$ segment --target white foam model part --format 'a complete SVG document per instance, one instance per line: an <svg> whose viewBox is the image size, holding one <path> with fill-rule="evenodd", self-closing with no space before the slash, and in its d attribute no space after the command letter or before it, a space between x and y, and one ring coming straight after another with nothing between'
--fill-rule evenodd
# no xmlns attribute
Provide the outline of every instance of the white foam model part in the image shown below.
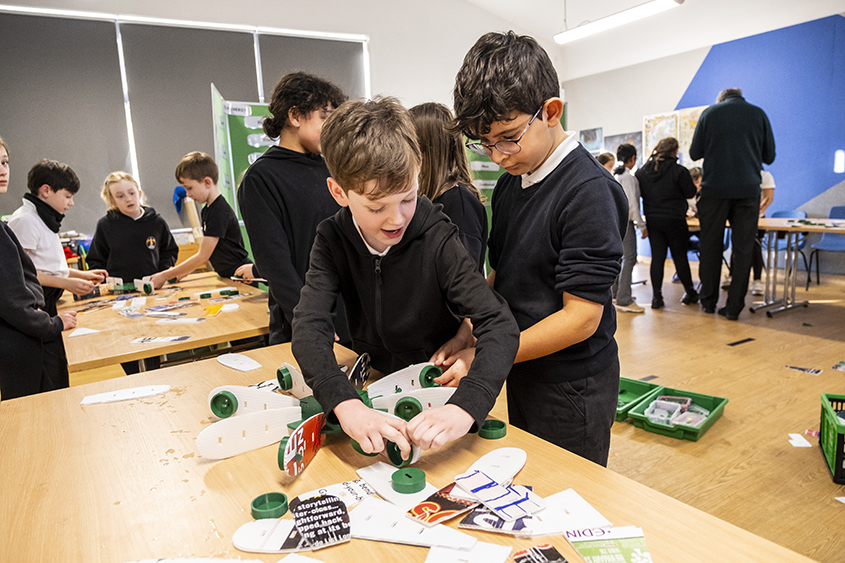
<svg viewBox="0 0 845 563"><path fill-rule="evenodd" d="M292 388L284 391L299 399L314 395L311 389L305 382L303 374L296 368L287 362L281 364L279 369L286 368L290 374L292 381Z"/></svg>
<svg viewBox="0 0 845 563"><path fill-rule="evenodd" d="M153 284L149 280L135 279L134 284L136 291L146 295L151 295L154 290Z"/></svg>
<svg viewBox="0 0 845 563"><path fill-rule="evenodd" d="M334 484L301 494L295 497L301 501L320 496L332 495L338 498L350 509L356 506L367 497L375 495L377 491L362 479Z"/></svg>
<svg viewBox="0 0 845 563"><path fill-rule="evenodd" d="M249 388L261 389L272 392L281 391L280 387L276 378L274 378L265 381L250 385Z"/></svg>
<svg viewBox="0 0 845 563"><path fill-rule="evenodd" d="M518 518L525 517L543 509L546 505L545 500L526 488L516 489L510 486L504 487L480 470L472 470L455 477L456 484L466 492L471 493L474 497L506 522L510 522Z"/></svg>
<svg viewBox="0 0 845 563"><path fill-rule="evenodd" d="M128 305L128 300L120 300L115 302L112 306L112 310L118 310L118 311L122 309L126 306Z"/></svg>
<svg viewBox="0 0 845 563"><path fill-rule="evenodd" d="M229 353L217 356L217 361L224 366L244 372L261 368L262 366L259 362L245 355L234 353Z"/></svg>
<svg viewBox="0 0 845 563"><path fill-rule="evenodd" d="M369 384L366 389L371 400L376 397L387 396L396 393L402 393L424 388L420 382L420 374L424 368L435 365L432 363L421 363L406 367ZM397 387L400 391L396 391Z"/></svg>
<svg viewBox="0 0 845 563"><path fill-rule="evenodd" d="M129 307L133 309L139 309L146 305L146 297L138 297L130 299Z"/></svg>
<svg viewBox="0 0 845 563"><path fill-rule="evenodd" d="M358 469L357 474L371 486L379 496L396 506L404 512L422 502L438 490L433 484L427 482L424 489L418 493L406 494L400 493L393 490L391 476L398 468L383 462L377 462L369 466Z"/></svg>
<svg viewBox="0 0 845 563"><path fill-rule="evenodd" d="M235 311L239 309L239 305L235 303L230 303L228 304L224 304L221 308L221 312L231 312Z"/></svg>
<svg viewBox="0 0 845 563"><path fill-rule="evenodd" d="M169 558L167 559L152 559L136 561L131 563L225 563L229 562L246 563L262 563L258 560L230 559L204 558ZM296 560L291 560L290 563L296 563ZM309 561L315 561L312 559L306 559ZM287 557L285 560L288 561Z"/></svg>
<svg viewBox="0 0 845 563"><path fill-rule="evenodd" d="M498 545L478 541L472 549L466 550L437 546L431 548L424 563L506 563L512 551L512 547L508 546Z"/></svg>
<svg viewBox="0 0 845 563"><path fill-rule="evenodd" d="M291 534L298 534L295 524L294 519L259 519L242 525L233 535L232 542L235 548L243 551L255 553L283 553L300 550L298 548L283 549L282 547Z"/></svg>
<svg viewBox="0 0 845 563"><path fill-rule="evenodd" d="M206 319L203 317L186 317L184 318L174 318L160 319L155 322L155 324L160 325L185 324L194 324L204 322ZM154 314L150 314L146 316L158 316Z"/></svg>
<svg viewBox="0 0 845 563"><path fill-rule="evenodd" d="M361 502L350 514L351 538L428 547L441 546L467 550L472 549L477 542L475 538L454 529L441 525L428 527L405 516L404 510L377 498L371 497Z"/></svg>
<svg viewBox="0 0 845 563"><path fill-rule="evenodd" d="M512 447L504 447L489 452L474 462L467 471L481 470L502 486L510 484L514 477L524 466L527 460L527 454L523 449ZM468 500L477 500L472 494L464 492L460 487L454 487L451 496Z"/></svg>
<svg viewBox="0 0 845 563"><path fill-rule="evenodd" d="M197 453L204 458L213 459L223 459L276 443L289 434L289 429L287 425L301 419L301 409L295 406L248 413L218 421L204 429L196 438Z"/></svg>
<svg viewBox="0 0 845 563"><path fill-rule="evenodd" d="M612 523L603 516L576 492L572 489L568 489L545 498L547 508L534 514L526 521L527 529L516 534L521 537L530 537L550 535L562 535L575 530L585 530L612 527Z"/></svg>
<svg viewBox="0 0 845 563"><path fill-rule="evenodd" d="M154 385L150 386L146 386L126 389L87 396L81 401L80 405L86 405L115 402L147 397L165 393L171 389L171 385Z"/></svg>
<svg viewBox="0 0 845 563"><path fill-rule="evenodd" d="M68 338L81 336L100 332L99 330L88 328L80 327L68 334Z"/></svg>
<svg viewBox="0 0 845 563"><path fill-rule="evenodd" d="M208 396L209 404L215 395L223 391L227 391L234 394L238 401L237 411L233 414L238 415L252 412L291 407L295 407L299 408L300 404L298 399L263 389L244 386L229 385L225 385L212 389Z"/></svg>
<svg viewBox="0 0 845 563"><path fill-rule="evenodd" d="M424 411L425 410L444 406L458 388L455 387L437 387L433 388L423 388L412 391L376 397L372 399L373 408L378 409L384 409L388 412L393 413L397 402L401 399L407 397L411 397L419 401Z"/></svg>

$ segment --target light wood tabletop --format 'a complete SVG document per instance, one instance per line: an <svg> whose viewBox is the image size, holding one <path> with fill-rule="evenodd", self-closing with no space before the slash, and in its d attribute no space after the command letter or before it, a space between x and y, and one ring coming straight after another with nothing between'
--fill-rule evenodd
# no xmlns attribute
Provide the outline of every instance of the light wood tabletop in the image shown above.
<svg viewBox="0 0 845 563"><path fill-rule="evenodd" d="M219 557L277 561L283 556L240 553L231 544L233 533L251 519L249 501L269 491L282 491L290 497L328 485L357 478L355 470L373 461L356 453L345 438L333 435L297 479L286 478L277 465L277 446L270 446L221 461L202 459L195 454L195 436L212 422L207 402L208 391L222 384L250 384L272 378L280 362L293 360L288 344L245 352L264 367L250 372L234 371L212 359L0 403L0 561L48 561L125 562L146 559L186 557ZM509 426L506 438L488 441L469 434L437 452L425 452L416 466L426 472L428 482L438 487L446 485L481 455L503 446L522 447L528 454L528 461L514 482L531 486L543 497L571 487L616 526L634 525L642 528L654 562L799 562L811 560ZM304 554L325 562L389 561L424 562L428 549L352 539L348 543ZM117 403L80 406L81 398L96 393L150 384L170 384L172 389L164 395ZM516 550L551 542L571 562L581 560L561 535L519 540L500 534L468 532L481 541L511 546ZM349 365L356 358L350 351L337 347L338 361Z"/></svg>
<svg viewBox="0 0 845 563"><path fill-rule="evenodd" d="M126 318L110 307L78 314L76 327L94 329L100 332L71 337L72 331L64 331L63 336L70 372L76 372L246 338L268 334L267 294L259 289L220 278L213 272L191 274L173 286L183 289L173 294L168 285L146 298L146 307L166 304L187 296L197 299L197 292L218 290L225 287L237 288L243 296L225 302L238 305L238 310L220 313L196 324L156 324L161 319L153 317ZM60 312L80 309L91 303L112 298L108 297L74 302L66 292L58 307ZM137 337L190 336L187 340L177 342L134 344L130 343ZM201 299L201 304L179 310L188 318L205 317L205 307L216 304L207 299Z"/></svg>

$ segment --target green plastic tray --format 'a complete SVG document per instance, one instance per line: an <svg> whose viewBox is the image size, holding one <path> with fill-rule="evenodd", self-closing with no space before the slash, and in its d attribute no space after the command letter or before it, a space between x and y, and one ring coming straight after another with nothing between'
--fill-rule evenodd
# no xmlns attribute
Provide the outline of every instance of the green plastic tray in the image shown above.
<svg viewBox="0 0 845 563"><path fill-rule="evenodd" d="M821 413L819 442L832 477L833 481L838 484L845 484L845 423L836 415L836 411L845 409L845 395L835 394L821 394Z"/></svg>
<svg viewBox="0 0 845 563"><path fill-rule="evenodd" d="M665 393L659 393L663 388L661 385L620 377L619 400L617 407L615 421L623 421L628 418L630 410L642 401L647 399L650 403L656 395Z"/></svg>
<svg viewBox="0 0 845 563"><path fill-rule="evenodd" d="M719 397L695 393L677 389L663 388L659 395L686 397L691 398L693 403L711 411L709 415L700 427L694 428L682 425L670 425L651 422L644 413L650 404L651 400L641 402L630 410L629 414L635 427L654 433L678 439L684 439L692 441L697 441L722 415L728 399Z"/></svg>

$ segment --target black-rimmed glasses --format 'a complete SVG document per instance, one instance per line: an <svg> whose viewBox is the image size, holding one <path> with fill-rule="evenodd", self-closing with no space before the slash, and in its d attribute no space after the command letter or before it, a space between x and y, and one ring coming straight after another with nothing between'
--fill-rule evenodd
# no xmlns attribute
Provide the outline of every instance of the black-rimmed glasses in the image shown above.
<svg viewBox="0 0 845 563"><path fill-rule="evenodd" d="M489 157L492 155L492 149L495 147L500 153L507 154L518 154L521 150L521 146L519 143L526 133L530 126L540 113L544 106L541 106L528 123L520 135L516 140L503 140L491 145L487 145L480 142L473 142L465 144L469 149L478 154Z"/></svg>

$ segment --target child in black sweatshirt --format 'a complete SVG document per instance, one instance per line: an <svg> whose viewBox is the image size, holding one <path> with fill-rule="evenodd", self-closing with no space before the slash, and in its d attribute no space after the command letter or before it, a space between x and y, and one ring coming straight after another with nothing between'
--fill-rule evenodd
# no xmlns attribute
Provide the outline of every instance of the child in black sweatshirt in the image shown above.
<svg viewBox="0 0 845 563"><path fill-rule="evenodd" d="M481 425L495 402L518 347L518 329L504 301L490 289L458 237L457 228L428 199L417 196L417 177L421 159L414 128L407 111L391 98L345 103L332 114L322 130L321 141L330 172L329 191L343 209L320 224L311 254L310 267L294 315L292 350L311 389L326 413L336 416L343 428L367 452L382 451L385 439L396 443L406 458L410 450L409 440L423 449L438 448ZM332 308L338 294L343 296L354 351L370 353L373 367L385 373L427 360L457 333L465 317L471 320L477 343L475 356L465 377L452 379L443 376L435 382L458 387L446 406L424 411L409 422L387 418L365 406L337 364L333 351Z"/></svg>
<svg viewBox="0 0 845 563"><path fill-rule="evenodd" d="M113 172L105 180L101 196L109 207L106 215L98 221L87 257L89 268L106 268L110 276L122 278L127 283L169 268L175 264L178 254L178 247L165 220L151 207L145 206L143 192L132 176L125 172Z"/></svg>
<svg viewBox="0 0 845 563"><path fill-rule="evenodd" d="M337 86L312 75L296 72L284 76L275 87L269 107L272 116L265 119L263 127L268 137L279 138L278 145L271 146L246 172L238 190L238 203L250 241L255 263L269 283L269 344L290 342L293 310L298 301L308 267L309 255L318 224L338 211L339 207L327 191L326 183L329 173L321 154L320 133L324 120L347 98ZM334 329L341 343L348 344L349 338L340 301Z"/></svg>
<svg viewBox="0 0 845 563"><path fill-rule="evenodd" d="M519 352L507 381L509 423L599 464L606 466L617 403L620 367L615 338L616 320L610 289L621 268L622 240L627 224L628 206L622 186L561 125L563 106L556 72L547 54L533 38L509 33L485 33L469 51L458 73L454 90L455 128L474 140L468 148L488 156L507 172L498 179L492 198L492 226L489 239L490 283L507 301L521 330Z"/></svg>
<svg viewBox="0 0 845 563"><path fill-rule="evenodd" d="M52 317L44 311L44 298L35 267L14 233L5 223L0 222L0 286L3 290L0 294L0 398L7 400L50 390L68 387L68 370L62 340L61 331L76 327L76 312L65 312ZM7 192L9 181L9 162L8 147L0 137L0 194Z"/></svg>

